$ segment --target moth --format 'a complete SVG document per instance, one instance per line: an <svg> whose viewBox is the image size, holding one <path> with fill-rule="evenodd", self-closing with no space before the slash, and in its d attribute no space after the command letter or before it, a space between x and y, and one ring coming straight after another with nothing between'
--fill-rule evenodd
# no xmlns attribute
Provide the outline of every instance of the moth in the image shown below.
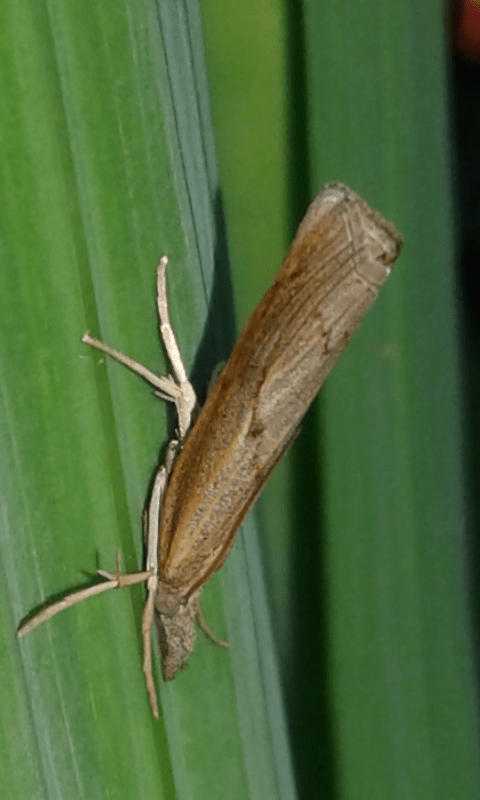
<svg viewBox="0 0 480 800"><path fill-rule="evenodd" d="M195 422L196 396L182 361L168 313L165 272L168 259L163 256L157 269L157 301L161 336L172 367L172 376L159 376L86 333L83 341L122 362L151 383L159 397L175 404L177 415L176 435L167 447L165 463L158 469L153 483L146 524L146 571L122 575L118 561L116 573L100 572L103 582L67 596L28 619L18 630L19 637L60 611L84 599L107 590L146 581L147 598L142 621L144 649L143 669L153 714L158 717L158 705L152 671L151 632L154 620L158 629L164 679L172 679L185 666L194 647L196 622L213 639L201 615L199 600L202 587L225 562L240 527L272 471L294 439L299 423L379 292L401 250L402 241L395 228L348 187L340 183L330 183L311 203L276 279L249 320Z"/></svg>

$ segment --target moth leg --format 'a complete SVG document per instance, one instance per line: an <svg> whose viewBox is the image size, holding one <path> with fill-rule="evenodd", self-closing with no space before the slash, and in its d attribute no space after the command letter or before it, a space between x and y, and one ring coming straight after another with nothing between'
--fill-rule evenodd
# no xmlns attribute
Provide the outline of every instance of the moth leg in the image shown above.
<svg viewBox="0 0 480 800"><path fill-rule="evenodd" d="M195 391L188 378L175 335L169 317L166 284L166 267L168 263L168 258L165 254L161 258L157 268L157 304L160 334L169 360L171 365L174 377L161 375L157 375L133 359L110 347L86 332L81 340L90 346L107 354L124 365L143 378L154 387L156 395L165 401L174 403L177 411L179 436L181 441L184 439L192 422L192 415L197 403Z"/></svg>
<svg viewBox="0 0 480 800"><path fill-rule="evenodd" d="M149 591L142 618L143 656L143 660L142 669L144 676L150 704L153 716L158 719L159 715L158 701L155 684L153 677L152 658L151 633L154 617L154 611L155 591Z"/></svg>
<svg viewBox="0 0 480 800"><path fill-rule="evenodd" d="M150 573L147 583L147 598L142 617L143 657L143 671L152 711L155 718L159 717L158 703L156 689L153 677L151 633L154 619L155 600L159 583L158 543L160 519L160 511L168 475L166 467L162 465L156 473L151 494L146 523L146 571Z"/></svg>
<svg viewBox="0 0 480 800"><path fill-rule="evenodd" d="M228 642L225 641L218 637L214 633L207 624L202 610L199 601L198 603L196 616L196 620L198 627L202 632L210 641L216 645L224 648L228 648L229 646Z"/></svg>
<svg viewBox="0 0 480 800"><path fill-rule="evenodd" d="M90 587L69 593L59 600L43 608L32 617L20 625L17 631L17 637L20 638L24 636L36 627L62 611L84 600L102 593L109 590L144 582L150 578L150 573L148 572L121 575L118 570L115 574L109 573L102 570L97 570L98 574L105 579L103 583L98 583Z"/></svg>
<svg viewBox="0 0 480 800"><path fill-rule="evenodd" d="M178 438L172 440L167 447L165 458L165 465L158 469L154 480L145 522L146 557L145 572L141 574L147 578L147 598L142 616L143 658L143 671L153 715L158 719L159 713L157 695L153 675L151 634L155 612L155 600L159 584L159 556L158 543L160 520L160 512L167 481L177 455L192 423L192 416L197 403L195 392L188 378L175 335L169 318L166 284L166 268L169 258L165 255L160 260L157 269L157 304L160 334L172 368L173 376L158 376L136 361L91 336L87 331L82 338L83 342L105 353L126 366L142 377L154 387L156 396L175 404L178 418ZM126 585L131 580L129 575L121 574L118 563L116 575L102 571L99 573L114 586ZM136 576L131 582L136 582L140 579Z"/></svg>
<svg viewBox="0 0 480 800"><path fill-rule="evenodd" d="M113 588L122 588L144 582L146 583L151 575L151 571L128 573L123 573L121 570L121 558L120 551L116 550L116 573L111 573L101 569L97 569L97 574L110 582L118 584Z"/></svg>
<svg viewBox="0 0 480 800"><path fill-rule="evenodd" d="M172 369L176 383L180 392L180 396L176 403L180 441L184 439L192 422L192 415L197 403L196 394L188 378L175 335L170 320L168 309L168 302L166 286L166 267L168 263L168 256L162 255L157 268L157 303L160 332Z"/></svg>
<svg viewBox="0 0 480 800"><path fill-rule="evenodd" d="M167 401L177 404L180 397L180 389L171 377L167 376L159 376L154 373L139 363L115 349L110 347L94 337L93 338L88 331L82 336L82 342L108 355L124 365L143 378L154 387L158 396Z"/></svg>
<svg viewBox="0 0 480 800"><path fill-rule="evenodd" d="M159 469L165 469L165 486L178 454L181 448L181 442L177 439L171 439L166 447L165 456L165 460L162 468ZM143 512L144 542L148 552L149 532L149 519L152 515L151 509L151 505L155 488L155 482L159 479L158 472L161 470L158 470L155 476L154 483L154 487L150 496L149 508ZM163 495L165 490L164 486L160 500L160 509L163 500ZM158 512L158 525L160 525L160 510ZM101 574L103 572L96 570Z"/></svg>

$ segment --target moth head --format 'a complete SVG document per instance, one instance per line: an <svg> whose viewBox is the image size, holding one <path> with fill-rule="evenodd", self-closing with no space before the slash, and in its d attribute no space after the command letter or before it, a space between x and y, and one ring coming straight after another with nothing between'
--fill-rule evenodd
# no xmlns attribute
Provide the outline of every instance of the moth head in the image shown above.
<svg viewBox="0 0 480 800"><path fill-rule="evenodd" d="M168 616L172 616L176 614L182 604L182 599L179 594L166 584L160 581L158 585L155 597L155 610L160 614Z"/></svg>

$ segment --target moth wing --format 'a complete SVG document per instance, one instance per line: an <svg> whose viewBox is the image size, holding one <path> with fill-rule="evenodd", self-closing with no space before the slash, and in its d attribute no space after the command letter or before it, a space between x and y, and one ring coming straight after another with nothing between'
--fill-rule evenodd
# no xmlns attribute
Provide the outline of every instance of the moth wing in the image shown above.
<svg viewBox="0 0 480 800"><path fill-rule="evenodd" d="M183 598L205 583L226 559L236 533L274 467L288 447L303 416L387 278L402 244L393 228L346 186L336 184L328 186L312 203L276 279L249 320L206 403L174 467L167 489L162 514L159 550L160 579L178 597Z"/></svg>
<svg viewBox="0 0 480 800"><path fill-rule="evenodd" d="M258 441L250 444L249 453L244 452L240 459L232 458L231 454L218 459L215 471L211 473L202 497L195 499L181 480L174 481L175 497L171 493L163 513L168 513L162 532L174 533L168 540L160 538L160 578L163 584L176 589L181 597L187 597L207 582L210 578L224 563L230 551L237 533L275 467L281 460L300 430L299 425L287 437L283 437L274 449L269 448L269 456L259 466L255 451L255 444L260 445L257 433L252 436ZM249 480L239 478L238 469L228 467L235 463L249 474ZM219 483L223 487L221 492L215 491ZM176 516L179 524L171 526ZM232 502L232 494L238 495Z"/></svg>

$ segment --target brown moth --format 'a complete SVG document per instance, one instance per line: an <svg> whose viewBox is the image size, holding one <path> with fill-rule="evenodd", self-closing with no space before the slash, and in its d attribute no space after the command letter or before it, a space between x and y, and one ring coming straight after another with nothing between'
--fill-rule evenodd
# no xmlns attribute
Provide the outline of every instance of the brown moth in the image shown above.
<svg viewBox="0 0 480 800"><path fill-rule="evenodd" d="M121 361L154 385L157 395L176 404L178 419L177 437L168 445L165 465L156 474L150 500L146 530L147 552L145 572L132 575L99 571L105 582L68 596L38 613L18 630L19 637L65 608L93 594L146 580L148 595L143 617L144 659L143 669L154 715L159 716L151 663L151 629L155 618L159 633L164 679L171 679L185 666L194 647L196 622L210 635L201 615L199 598L202 587L225 562L238 530L274 468L290 445L305 413L386 280L401 249L401 239L393 227L344 184L329 183L310 205L277 277L251 317L193 426L191 421L196 399L182 362L168 316L165 282L166 256L161 259L158 270L158 306L161 332L175 377L159 376L86 334L84 341Z"/></svg>

